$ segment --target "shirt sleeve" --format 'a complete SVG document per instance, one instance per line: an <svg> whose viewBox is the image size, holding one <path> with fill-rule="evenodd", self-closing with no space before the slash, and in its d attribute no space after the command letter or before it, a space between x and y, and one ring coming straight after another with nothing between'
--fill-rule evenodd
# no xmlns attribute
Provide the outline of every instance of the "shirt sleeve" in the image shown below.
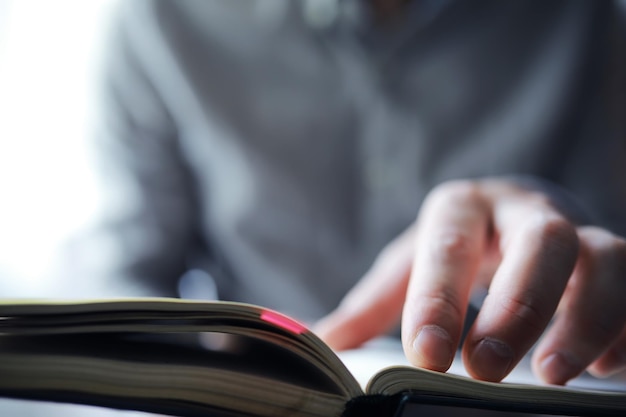
<svg viewBox="0 0 626 417"><path fill-rule="evenodd" d="M131 8L123 8L116 14L107 46L101 88L100 110L97 115L95 138L93 149L102 192L102 215L94 232L88 237L82 252L90 279L84 283L84 292L121 296L140 295L175 296L178 279L185 271L190 254L201 244L197 232L198 214L191 174L179 145L177 128L165 102L159 92L159 85L153 82L146 66L150 63L145 43L139 49L133 36L140 30L141 16L134 16Z"/></svg>

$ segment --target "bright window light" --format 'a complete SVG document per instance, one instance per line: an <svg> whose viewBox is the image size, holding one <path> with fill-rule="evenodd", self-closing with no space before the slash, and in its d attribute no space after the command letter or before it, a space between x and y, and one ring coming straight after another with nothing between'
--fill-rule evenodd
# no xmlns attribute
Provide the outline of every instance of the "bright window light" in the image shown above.
<svg viewBox="0 0 626 417"><path fill-rule="evenodd" d="M103 28L114 0L0 0L0 293L4 296L44 296L50 284L47 278L60 246L68 237L90 223L97 207L97 193L89 161L87 140L92 110L94 71L97 67Z"/></svg>

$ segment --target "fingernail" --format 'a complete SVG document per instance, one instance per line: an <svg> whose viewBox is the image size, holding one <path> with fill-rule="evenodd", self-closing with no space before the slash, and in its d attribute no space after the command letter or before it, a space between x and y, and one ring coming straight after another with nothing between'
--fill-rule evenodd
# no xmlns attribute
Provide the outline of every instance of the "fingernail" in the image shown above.
<svg viewBox="0 0 626 417"><path fill-rule="evenodd" d="M501 381L507 374L513 359L513 351L509 345L499 340L491 338L484 338L476 346L473 351L470 358L471 366L473 372L478 378L490 381Z"/></svg>
<svg viewBox="0 0 626 417"><path fill-rule="evenodd" d="M542 378L547 382L551 384L563 385L568 381L578 375L582 370L580 366L580 362L571 354L562 352L558 352L549 355L540 362L539 370Z"/></svg>
<svg viewBox="0 0 626 417"><path fill-rule="evenodd" d="M429 325L421 328L414 339L413 345L413 349L417 356L421 359L422 363L432 369L444 371L448 369L452 361L454 354L452 340L447 331L439 326L433 325Z"/></svg>

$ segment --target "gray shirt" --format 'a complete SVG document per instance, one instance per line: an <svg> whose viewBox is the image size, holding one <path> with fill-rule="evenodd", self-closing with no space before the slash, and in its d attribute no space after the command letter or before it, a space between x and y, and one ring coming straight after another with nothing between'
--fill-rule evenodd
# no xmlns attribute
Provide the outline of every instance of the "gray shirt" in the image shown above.
<svg viewBox="0 0 626 417"><path fill-rule="evenodd" d="M613 1L414 1L392 22L378 22L364 1L227 0L167 1L134 0L123 5L112 34L104 90L106 116L98 133L104 172L114 194L104 229L119 255L107 262L103 276L134 282L136 292L175 296L179 277L190 268L206 269L217 283L219 297L262 304L310 320L330 311L368 268L379 251L415 219L424 196L437 184L456 178L526 174L556 184L571 193L597 224L626 236L625 34Z"/></svg>

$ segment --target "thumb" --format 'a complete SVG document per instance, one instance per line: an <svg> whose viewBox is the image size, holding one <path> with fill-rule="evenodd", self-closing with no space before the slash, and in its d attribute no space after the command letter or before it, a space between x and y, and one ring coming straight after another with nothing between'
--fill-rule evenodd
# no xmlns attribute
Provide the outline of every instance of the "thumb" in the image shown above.
<svg viewBox="0 0 626 417"><path fill-rule="evenodd" d="M412 266L414 254L414 238L413 227L411 227L384 248L370 269L353 289L348 293L335 310L321 320L314 326L313 331L333 349L340 350L355 348L369 340L389 331L399 323Z"/></svg>

